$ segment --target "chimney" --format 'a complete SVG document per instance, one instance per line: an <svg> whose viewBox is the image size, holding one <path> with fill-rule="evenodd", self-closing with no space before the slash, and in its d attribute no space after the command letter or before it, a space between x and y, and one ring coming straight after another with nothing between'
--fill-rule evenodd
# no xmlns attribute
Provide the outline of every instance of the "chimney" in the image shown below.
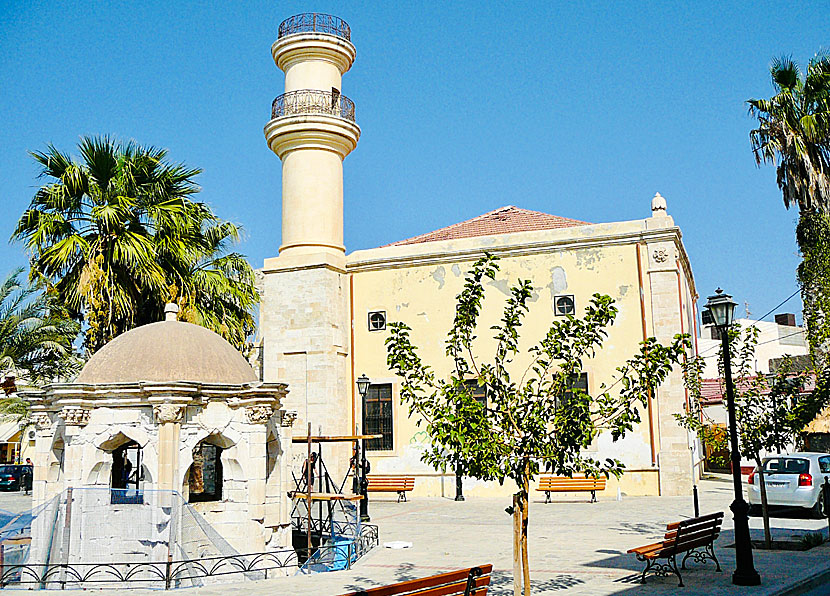
<svg viewBox="0 0 830 596"><path fill-rule="evenodd" d="M791 313L782 313L774 315L775 323L779 325L795 327L796 325L796 321L795 314Z"/></svg>

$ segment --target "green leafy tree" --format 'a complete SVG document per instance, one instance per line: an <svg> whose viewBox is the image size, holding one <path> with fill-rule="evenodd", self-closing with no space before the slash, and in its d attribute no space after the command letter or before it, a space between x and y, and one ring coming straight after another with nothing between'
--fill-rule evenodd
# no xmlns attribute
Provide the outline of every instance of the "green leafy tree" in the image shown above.
<svg viewBox="0 0 830 596"><path fill-rule="evenodd" d="M0 376L14 375L18 380L29 384L38 385L55 380L68 379L79 370L81 361L74 353L72 344L79 331L79 326L57 305L52 297L29 286L25 286L20 280L23 269L17 269L7 276L0 286ZM0 417L21 422L28 416L28 404L16 395L0 397Z"/></svg>
<svg viewBox="0 0 830 596"><path fill-rule="evenodd" d="M817 368L825 369L830 349L830 255L827 245L830 229L828 218L830 211L830 58L820 54L809 62L805 75L789 57L775 59L769 67L775 94L768 99L749 99L749 114L758 119L758 127L751 131L750 137L756 164L770 163L777 165L777 181L786 207L796 206L800 213L796 236L803 260L798 273L804 307L804 313L813 355Z"/></svg>
<svg viewBox="0 0 830 596"><path fill-rule="evenodd" d="M166 300L181 300L183 317L218 332L242 350L254 328L252 314L258 302L251 266L238 254L227 250L239 237L240 227L217 218L205 204L191 200L200 189L193 180L200 170L167 162L167 151L103 138L83 137L79 143L80 163L50 145L45 152L32 153L47 181L37 192L19 221L12 238L24 242L31 255L31 277L44 283L79 321L86 322L84 344L91 353L121 333L136 326L160 320Z"/></svg>
<svg viewBox="0 0 830 596"><path fill-rule="evenodd" d="M769 452L785 450L795 443L806 426L828 402L827 382L822 380L814 391L805 393L806 373L795 371L789 358L773 375L758 374L754 369L759 330L754 326L747 327L742 333L739 325L734 325L729 331L729 349L733 364L733 383L739 448L741 457L755 462L758 475L766 546L771 549L772 540L763 460ZM715 423L702 404L700 389L700 377L703 359L698 356L684 370L692 406L687 413L675 415L683 426L698 433L702 441L706 436L705 431ZM723 377L722 350L719 355L720 373ZM816 509L823 511L821 500L816 505Z"/></svg>
<svg viewBox="0 0 830 596"><path fill-rule="evenodd" d="M601 431L608 431L615 441L640 422L640 408L679 360L688 341L679 335L668 348L651 338L641 344L640 351L617 369L617 376L607 387L604 383L596 396L574 385L585 364L600 349L618 312L610 296L594 295L581 319L570 316L554 322L541 340L528 350L532 363L516 375L514 359L520 352L519 332L534 288L528 280L520 281L510 291L500 322L492 328L496 348L492 361L484 363L475 354L476 331L484 297L483 279L494 280L498 267L495 257L488 255L476 262L466 279L463 291L458 295L454 321L445 344L452 371L443 379L420 359L410 337L411 328L400 322L390 324L390 337L386 340L389 368L401 378L401 398L419 425L423 424L430 441L422 459L437 468L455 470L477 479L515 483L516 489L509 512L514 516L514 593L530 594L527 535L529 482L543 470L559 475L620 476L625 468L620 461L608 458L600 462L584 452ZM474 394L483 387L487 403L478 400Z"/></svg>

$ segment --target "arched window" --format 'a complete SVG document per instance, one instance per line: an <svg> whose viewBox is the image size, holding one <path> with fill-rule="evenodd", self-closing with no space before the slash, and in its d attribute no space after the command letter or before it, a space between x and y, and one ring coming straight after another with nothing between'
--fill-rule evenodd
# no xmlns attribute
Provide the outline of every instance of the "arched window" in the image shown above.
<svg viewBox="0 0 830 596"><path fill-rule="evenodd" d="M141 447L134 441L130 441L113 450L112 455L113 459L111 477L111 504L143 504L143 494L141 488L143 477Z"/></svg>
<svg viewBox="0 0 830 596"><path fill-rule="evenodd" d="M193 450L193 463L190 468L188 478L189 502L222 501L223 472L221 458L222 448L213 444L201 442Z"/></svg>

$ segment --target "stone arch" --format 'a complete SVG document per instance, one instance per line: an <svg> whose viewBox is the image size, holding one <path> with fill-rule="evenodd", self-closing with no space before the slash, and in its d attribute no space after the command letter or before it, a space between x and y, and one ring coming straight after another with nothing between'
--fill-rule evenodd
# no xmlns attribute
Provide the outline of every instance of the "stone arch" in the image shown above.
<svg viewBox="0 0 830 596"><path fill-rule="evenodd" d="M47 483L51 483L57 486L64 479L64 463L65 445L64 436L62 431L58 431L52 438L50 451L47 456Z"/></svg>
<svg viewBox="0 0 830 596"><path fill-rule="evenodd" d="M149 435L141 429L136 427L119 425L108 428L105 432L100 434L96 439L95 444L98 449L109 452L130 441L135 441L144 450L150 441Z"/></svg>
<svg viewBox="0 0 830 596"><path fill-rule="evenodd" d="M86 485L91 486L109 486L112 465L111 461L102 460L95 463L87 475L86 480Z"/></svg>
<svg viewBox="0 0 830 596"><path fill-rule="evenodd" d="M190 490L189 475L194 462L193 451L201 444L213 445L222 449L220 456L222 480L222 501L241 502L247 502L247 477L238 457L238 444L242 437L237 431L227 428L220 431L216 429L211 430L203 429L182 443L182 448L180 453L181 473L180 484L184 498L189 500Z"/></svg>
<svg viewBox="0 0 830 596"><path fill-rule="evenodd" d="M266 446L265 450L266 462L265 492L266 516L266 525L278 525L282 513L284 496L285 450L281 430L279 426L269 423L266 428Z"/></svg>
<svg viewBox="0 0 830 596"><path fill-rule="evenodd" d="M142 468L141 472L144 486L153 487L153 481L158 464L158 460L156 447L149 434L142 429L134 426L118 425L107 429L96 437L93 443L97 448L95 454L95 461L90 464L87 477L90 484L109 485L112 468L112 452L133 440L141 449Z"/></svg>

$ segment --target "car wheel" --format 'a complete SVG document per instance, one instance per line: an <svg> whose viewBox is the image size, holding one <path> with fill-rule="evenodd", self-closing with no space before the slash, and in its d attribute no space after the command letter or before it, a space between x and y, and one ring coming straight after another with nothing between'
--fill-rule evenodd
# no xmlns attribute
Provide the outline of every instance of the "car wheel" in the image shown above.
<svg viewBox="0 0 830 596"><path fill-rule="evenodd" d="M754 504L749 506L748 515L751 516L761 516L762 514L762 506L760 505Z"/></svg>
<svg viewBox="0 0 830 596"><path fill-rule="evenodd" d="M814 518L818 519L822 519L826 517L826 508L822 492L820 493L815 504L811 509L811 512Z"/></svg>

